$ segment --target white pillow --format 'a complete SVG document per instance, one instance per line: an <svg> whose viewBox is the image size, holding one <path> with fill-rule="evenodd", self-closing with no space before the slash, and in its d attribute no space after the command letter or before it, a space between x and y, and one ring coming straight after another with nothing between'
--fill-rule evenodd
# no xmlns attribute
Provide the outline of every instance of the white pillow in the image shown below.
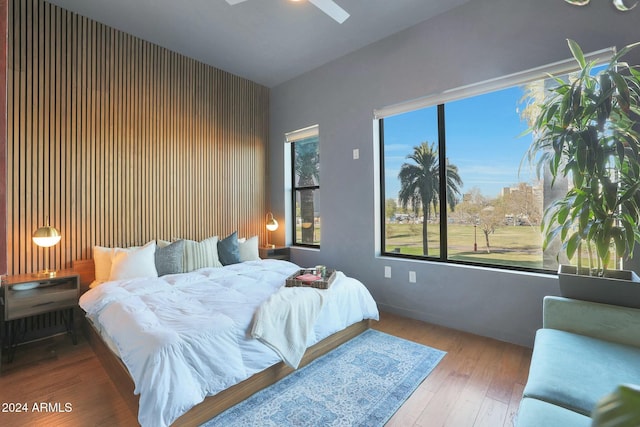
<svg viewBox="0 0 640 427"><path fill-rule="evenodd" d="M140 248L140 246L134 246L126 248L122 248L116 247L112 248L99 246L94 246L93 251L93 256L95 272L94 282L89 286L92 288L110 280L113 259L116 253L122 251L131 251ZM153 240L145 245L146 246L154 242Z"/></svg>
<svg viewBox="0 0 640 427"><path fill-rule="evenodd" d="M101 283L109 280L112 262L112 256L113 248L104 247L98 246L94 246L93 251L93 256L95 271L95 282Z"/></svg>
<svg viewBox="0 0 640 427"><path fill-rule="evenodd" d="M156 249L155 242L150 242L141 248L133 250L119 249L116 250L113 258L109 280L118 280L142 277L159 277L155 265L155 251Z"/></svg>
<svg viewBox="0 0 640 427"><path fill-rule="evenodd" d="M199 242L184 239L185 243L183 257L183 266L184 272L189 272L198 269L208 267L222 267L221 261L219 261L217 248L218 236L214 236Z"/></svg>
<svg viewBox="0 0 640 427"><path fill-rule="evenodd" d="M249 238L244 238L238 239L239 247L239 253L240 261L242 262L255 260L259 260L258 236L254 236Z"/></svg>

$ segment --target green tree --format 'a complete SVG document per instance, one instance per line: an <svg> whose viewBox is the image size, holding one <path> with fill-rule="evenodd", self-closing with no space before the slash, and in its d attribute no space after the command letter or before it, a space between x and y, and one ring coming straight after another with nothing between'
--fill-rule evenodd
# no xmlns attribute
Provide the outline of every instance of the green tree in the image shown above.
<svg viewBox="0 0 640 427"><path fill-rule="evenodd" d="M302 189L298 191L300 199L300 216L302 224L301 239L301 243L314 244L315 217L314 212L314 189L306 188L315 186L319 181L319 158L318 141L314 138L314 140L295 142L295 172L298 179L297 187Z"/></svg>
<svg viewBox="0 0 640 427"><path fill-rule="evenodd" d="M391 218L396 214L398 207L395 199L386 199L385 204L385 215L387 219Z"/></svg>
<svg viewBox="0 0 640 427"><path fill-rule="evenodd" d="M426 141L415 147L414 152L406 157L413 163L403 163L398 176L401 183L399 198L401 206L406 209L409 205L417 214L422 207L423 212L422 231L423 254L428 256L428 244L427 225L432 205L436 212L440 199L439 194L440 174L439 156L434 144L429 145ZM458 173L458 168L446 160L446 201L452 211L458 201L462 181Z"/></svg>

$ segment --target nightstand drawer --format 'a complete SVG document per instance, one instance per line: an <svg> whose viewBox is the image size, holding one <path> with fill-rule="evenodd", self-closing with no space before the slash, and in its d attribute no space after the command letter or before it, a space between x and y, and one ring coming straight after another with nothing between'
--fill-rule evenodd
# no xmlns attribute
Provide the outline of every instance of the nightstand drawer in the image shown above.
<svg viewBox="0 0 640 427"><path fill-rule="evenodd" d="M12 297L6 299L6 305L5 320L11 320L45 312L68 308L77 305L78 299L78 289L69 289L50 291L42 291L40 287L35 289L20 291L9 291L13 293Z"/></svg>
<svg viewBox="0 0 640 427"><path fill-rule="evenodd" d="M290 260L290 248L285 246L286 247L259 247L259 255L261 259L276 259L288 261Z"/></svg>

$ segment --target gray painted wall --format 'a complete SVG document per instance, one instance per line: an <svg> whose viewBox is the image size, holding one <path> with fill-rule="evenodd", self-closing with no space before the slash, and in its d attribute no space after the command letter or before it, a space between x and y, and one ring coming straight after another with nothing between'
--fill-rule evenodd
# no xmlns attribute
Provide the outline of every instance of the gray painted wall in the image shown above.
<svg viewBox="0 0 640 427"><path fill-rule="evenodd" d="M292 248L292 261L305 266L323 264L340 269L366 284L382 310L531 347L535 332L541 325L543 295L558 294L557 279L553 275L525 274L494 269L449 265L431 262L382 258L376 255L377 214L375 170L378 150L374 140L373 109L569 58L566 38L576 39L587 52L615 45L619 47L640 40L640 9L624 14L616 11L608 1L597 1L585 8L574 7L561 0L473 0L467 4L346 56L272 89L271 95L270 168L270 208L279 220L285 219L285 152L283 134L316 123L320 124L322 245L320 250ZM283 244L288 239L282 227L272 238ZM392 279L383 278L384 266L392 267ZM417 283L408 283L409 270L417 273ZM360 160L352 160L352 151L360 149Z"/></svg>

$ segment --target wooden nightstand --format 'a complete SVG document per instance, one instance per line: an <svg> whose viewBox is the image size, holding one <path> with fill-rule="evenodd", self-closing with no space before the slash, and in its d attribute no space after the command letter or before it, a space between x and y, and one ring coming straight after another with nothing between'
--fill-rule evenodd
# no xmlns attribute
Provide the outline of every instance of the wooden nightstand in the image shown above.
<svg viewBox="0 0 640 427"><path fill-rule="evenodd" d="M274 247L259 247L259 254L260 258L265 259L276 259L288 261L290 260L290 248L287 246L278 246Z"/></svg>
<svg viewBox="0 0 640 427"><path fill-rule="evenodd" d="M2 359L2 348L8 349L8 362L12 361L20 335L24 336L26 325L25 319L29 317L52 312L60 311L67 331L71 335L74 346L77 342L73 316L79 297L79 277L74 271L59 271L55 277L40 278L33 275L26 275L8 276L2 279L2 292L0 300L3 307L3 321L8 324L7 333L0 347L0 364Z"/></svg>

